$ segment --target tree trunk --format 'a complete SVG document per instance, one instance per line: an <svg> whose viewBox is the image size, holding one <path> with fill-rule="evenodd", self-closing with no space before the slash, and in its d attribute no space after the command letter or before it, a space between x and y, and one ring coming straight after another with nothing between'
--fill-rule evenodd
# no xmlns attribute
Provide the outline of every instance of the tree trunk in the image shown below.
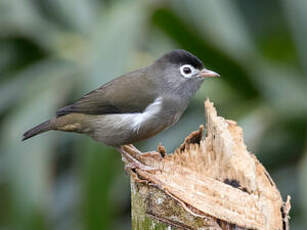
<svg viewBox="0 0 307 230"><path fill-rule="evenodd" d="M207 100L205 105L207 124L207 135L202 141L203 125L199 130L194 132L186 138L183 144L172 154L167 155L163 147L159 146L157 152L141 153L131 145L122 147L122 151L146 167L130 167L131 182L132 230L144 230L197 229L201 230L228 229L289 230L288 215L290 208L290 196L284 204L275 184L265 169L253 154L248 152L243 141L242 129L234 122L218 116L212 103Z"/></svg>

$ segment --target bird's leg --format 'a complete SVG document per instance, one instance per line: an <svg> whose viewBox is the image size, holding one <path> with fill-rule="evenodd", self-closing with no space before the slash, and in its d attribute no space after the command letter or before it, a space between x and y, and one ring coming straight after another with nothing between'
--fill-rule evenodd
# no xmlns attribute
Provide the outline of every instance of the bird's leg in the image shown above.
<svg viewBox="0 0 307 230"><path fill-rule="evenodd" d="M127 171L133 169L140 169L146 171L155 171L159 170L159 169L149 166L145 164L141 161L141 157L142 153L136 148L132 145L126 146L128 145L124 146L121 146L116 149L121 153L122 157L122 159L125 163L125 170Z"/></svg>

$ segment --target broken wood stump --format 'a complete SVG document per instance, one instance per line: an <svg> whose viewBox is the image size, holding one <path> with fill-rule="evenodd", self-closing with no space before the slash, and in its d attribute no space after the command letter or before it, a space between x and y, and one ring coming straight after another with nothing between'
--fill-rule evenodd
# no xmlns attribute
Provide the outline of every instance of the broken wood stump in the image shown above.
<svg viewBox="0 0 307 230"><path fill-rule="evenodd" d="M137 161L147 166L148 170L138 168L130 169L131 181L132 225L133 230L183 229L190 230L216 230L246 229L269 230L289 230L289 223L290 197L284 202L275 184L266 170L253 154L248 152L243 140L242 130L235 121L227 120L222 117L218 116L213 104L208 99L205 103L207 136L202 141L203 127L189 135L181 146L172 154L167 154L163 146L159 146L156 152L141 153L132 145L123 146L122 151L133 157Z"/></svg>

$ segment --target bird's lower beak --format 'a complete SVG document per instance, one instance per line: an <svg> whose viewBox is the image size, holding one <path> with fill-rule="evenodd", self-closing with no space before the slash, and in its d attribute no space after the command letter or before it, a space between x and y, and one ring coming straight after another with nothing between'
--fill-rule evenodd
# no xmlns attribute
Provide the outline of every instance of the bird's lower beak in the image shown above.
<svg viewBox="0 0 307 230"><path fill-rule="evenodd" d="M199 72L199 76L204 77L202 78L215 77L220 77L220 76L219 74L215 72L204 68L205 69L203 69Z"/></svg>

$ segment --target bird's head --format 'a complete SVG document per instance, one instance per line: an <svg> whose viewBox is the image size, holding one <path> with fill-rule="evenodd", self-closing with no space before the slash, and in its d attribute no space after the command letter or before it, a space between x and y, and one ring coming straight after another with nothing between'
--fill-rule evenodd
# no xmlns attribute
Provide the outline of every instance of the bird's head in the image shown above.
<svg viewBox="0 0 307 230"><path fill-rule="evenodd" d="M154 63L153 67L156 71L154 75L159 77L163 79L163 84L166 84L167 88L178 90L189 90L196 91L202 83L204 79L211 77L219 77L220 75L213 71L206 69L204 65L200 59L194 55L187 51L180 49L174 50L166 54L161 57Z"/></svg>
<svg viewBox="0 0 307 230"><path fill-rule="evenodd" d="M204 67L203 63L199 58L187 51L180 49L176 50L174 50L164 55L160 58L158 59L156 63L165 69L174 72L172 73L178 77L179 77L187 79L200 78L217 77L221 76L219 74L213 71L209 70Z"/></svg>

